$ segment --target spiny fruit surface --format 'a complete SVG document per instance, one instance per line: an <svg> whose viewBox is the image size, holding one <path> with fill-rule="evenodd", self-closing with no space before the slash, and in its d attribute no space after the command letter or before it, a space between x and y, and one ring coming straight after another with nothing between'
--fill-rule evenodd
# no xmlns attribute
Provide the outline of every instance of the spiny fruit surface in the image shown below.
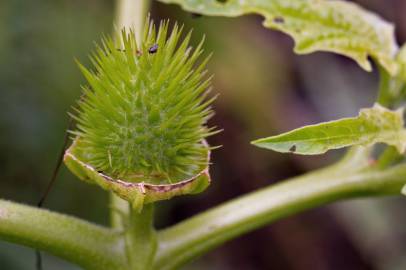
<svg viewBox="0 0 406 270"><path fill-rule="evenodd" d="M197 63L198 58L202 53L202 41L193 51L189 46L191 32L181 41L182 28L175 25L168 35L168 21L161 22L158 32L153 23L147 23L141 43L137 42L133 31L123 30L120 37L114 41L110 38L104 38L102 43L90 57L95 69L90 70L79 64L89 84L83 87L84 93L73 116L77 121L77 129L71 132L80 138L79 150L83 153L83 160L98 170L120 179L133 182L149 181L153 183L174 183L194 174L198 168L207 163L207 146L204 142L205 138L214 133L213 129L205 126L212 113L210 106L213 99L206 99L211 77L205 78L207 58Z"/></svg>

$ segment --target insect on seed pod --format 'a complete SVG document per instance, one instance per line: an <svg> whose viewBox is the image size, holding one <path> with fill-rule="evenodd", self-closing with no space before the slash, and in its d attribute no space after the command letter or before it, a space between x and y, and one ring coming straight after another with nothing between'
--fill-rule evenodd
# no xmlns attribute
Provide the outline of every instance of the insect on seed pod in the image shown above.
<svg viewBox="0 0 406 270"><path fill-rule="evenodd" d="M77 122L76 128L70 132L76 137L64 157L65 163L82 180L100 185L132 203L134 207L141 209L143 204L170 198L177 195L201 192L210 184L210 178L208 170L211 149L204 139L218 131L206 126L207 120L213 115L210 105L215 98L207 98L211 77L207 78L205 68L209 57L197 62L202 53L203 39L193 51L189 46L190 32L181 42L182 27L174 26L172 32L168 35L168 20L160 23L158 31L153 23L147 22L142 41L136 40L133 30L123 30L119 39L104 38L101 44L90 57L95 70L90 70L79 64L80 68L87 80L87 85L83 87L84 95L72 116Z"/></svg>

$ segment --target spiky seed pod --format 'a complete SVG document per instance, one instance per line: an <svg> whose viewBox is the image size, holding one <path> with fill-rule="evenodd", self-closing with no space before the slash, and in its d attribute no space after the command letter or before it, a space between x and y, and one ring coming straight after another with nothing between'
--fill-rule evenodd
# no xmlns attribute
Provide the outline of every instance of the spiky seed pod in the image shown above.
<svg viewBox="0 0 406 270"><path fill-rule="evenodd" d="M91 56L91 60L94 66L94 72L79 64L80 68L87 79L88 85L83 87L84 93L73 116L77 121L77 129L71 132L76 136L75 153L80 155L79 160L94 170L111 178L134 183L170 184L178 182L194 175L209 164L207 158L209 149L204 138L216 132L206 126L206 122L213 115L210 106L213 100L206 98L210 84L210 77L205 79L205 67L209 57L198 63L197 61L202 52L203 39L194 51L189 45L191 32L181 42L182 29L175 25L168 36L168 21L162 22L157 32L153 23L148 23L141 42L136 41L134 32L123 30L119 39L104 38L101 44Z"/></svg>

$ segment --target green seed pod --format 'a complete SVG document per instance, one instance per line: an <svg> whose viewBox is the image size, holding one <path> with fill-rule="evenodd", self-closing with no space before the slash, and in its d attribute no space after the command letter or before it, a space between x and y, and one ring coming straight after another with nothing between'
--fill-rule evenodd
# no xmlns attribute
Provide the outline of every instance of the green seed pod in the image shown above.
<svg viewBox="0 0 406 270"><path fill-rule="evenodd" d="M212 115L210 105L213 99L206 100L211 78L205 79L207 58L197 64L197 60L202 53L202 42L193 50L189 47L190 33L180 42L182 31L176 24L168 36L168 21L161 23L157 32L153 23L147 23L142 42L137 42L133 31L123 30L118 39L103 38L102 43L90 57L95 71L91 71L79 64L80 68L87 80L88 85L83 87L84 93L73 117L77 122L77 129L70 132L75 135L74 143L65 153L64 160L68 167L82 180L95 183L129 201L138 209L145 203L171 198L176 195L200 192L206 188L210 181L208 170L210 148L205 141L206 137L217 132L206 126L206 122Z"/></svg>

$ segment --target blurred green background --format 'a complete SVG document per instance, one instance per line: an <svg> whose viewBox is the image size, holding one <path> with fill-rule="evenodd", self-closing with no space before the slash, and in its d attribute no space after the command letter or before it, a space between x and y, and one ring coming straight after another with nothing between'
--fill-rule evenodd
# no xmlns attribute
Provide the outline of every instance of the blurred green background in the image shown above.
<svg viewBox="0 0 406 270"><path fill-rule="evenodd" d="M225 130L209 139L211 144L224 146L213 153L212 186L202 195L180 198L158 204L157 227L166 226L234 197L332 162L341 156L343 152L335 151L323 156L307 157L279 154L253 147L248 143L253 139L283 132L299 126L356 114L361 107L371 106L375 98L378 77L376 72L366 73L353 62L343 57L325 53L297 56L292 52L293 42L288 36L261 27L261 17L250 16L234 19L201 17L196 18L176 7L153 2L151 13L155 20L170 18L184 24L187 30L193 28L196 42L206 33L206 50L214 53L209 68L215 75L213 93L221 93L214 106L216 115L209 123ZM50 177L61 147L68 120L67 113L80 95L80 86L84 81L73 59L89 64L87 55L102 35L112 32L115 2L108 0L38 0L34 1L12 0L0 0L0 197L32 205L37 203ZM237 269L337 270L366 269L389 270L406 269L406 231L405 198L397 197L340 202L288 218L232 241L184 268L220 270ZM64 167L57 182L45 203L45 207L103 224L108 224L108 195L103 191L78 180ZM396 24L396 33L399 43L404 43L406 35L406 0L362 0L357 2ZM36 269L33 250L0 241L0 270ZM57 269L73 270L80 268L44 253L44 270Z"/></svg>

